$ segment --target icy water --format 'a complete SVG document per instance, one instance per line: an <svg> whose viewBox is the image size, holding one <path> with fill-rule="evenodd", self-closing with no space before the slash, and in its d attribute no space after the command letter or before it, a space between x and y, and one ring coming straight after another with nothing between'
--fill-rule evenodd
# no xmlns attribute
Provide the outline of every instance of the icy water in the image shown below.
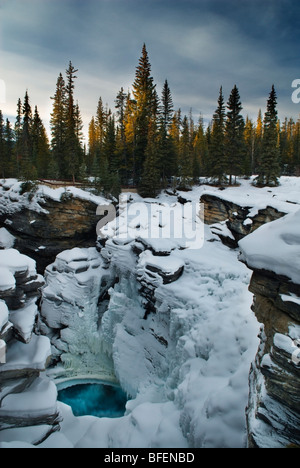
<svg viewBox="0 0 300 468"><path fill-rule="evenodd" d="M79 416L90 415L100 417L115 418L123 416L125 411L125 407L128 397L119 387L95 383L91 383L89 384L78 384L58 391L58 400L72 407L72 409L75 416Z"/></svg>

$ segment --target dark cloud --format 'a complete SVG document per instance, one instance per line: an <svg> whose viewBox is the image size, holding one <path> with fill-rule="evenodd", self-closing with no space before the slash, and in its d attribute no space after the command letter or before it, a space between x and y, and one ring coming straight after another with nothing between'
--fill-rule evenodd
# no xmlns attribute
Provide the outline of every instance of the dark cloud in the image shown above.
<svg viewBox="0 0 300 468"><path fill-rule="evenodd" d="M174 104L187 113L192 106L195 117L201 112L209 121L216 106L219 88L222 84L228 96L234 84L238 84L244 107L244 112L255 118L260 107L264 110L271 85L275 84L278 93L280 114L298 118L300 107L291 102L291 82L300 76L298 53L299 35L300 4L298 0L84 0L0 0L1 50L2 69L0 76L7 84L7 100L4 113L13 115L17 99L28 87L33 103L39 105L44 119L48 119L57 76L67 68L70 59L79 70L76 91L86 126L95 111L99 96L112 107L117 93L122 85L126 90L133 81L142 46L145 41L150 57L153 75L159 92L166 77L173 93Z"/></svg>

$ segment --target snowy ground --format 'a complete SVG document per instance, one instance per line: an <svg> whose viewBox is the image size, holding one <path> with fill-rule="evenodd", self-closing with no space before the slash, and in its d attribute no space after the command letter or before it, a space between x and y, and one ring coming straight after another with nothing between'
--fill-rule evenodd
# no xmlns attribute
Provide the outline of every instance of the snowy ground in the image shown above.
<svg viewBox="0 0 300 468"><path fill-rule="evenodd" d="M96 418L89 416L75 418L68 406L58 403L62 416L61 431L50 436L40 447L171 448L198 447L246 447L245 409L248 397L248 377L250 366L257 352L259 325L250 308L253 298L248 289L251 273L246 266L238 261L239 251L226 248L211 231L209 227L204 226L204 244L198 249L193 248L182 250L177 242L168 245L172 252L169 257L155 257L147 250L136 260L126 242L110 242L102 254L110 259L111 265L120 276L120 281L110 291L110 304L103 317L99 333L106 344L114 363L114 371L123 388L130 395L125 416L117 419ZM260 189L252 187L249 181L241 181L241 187L229 188L222 192L215 188L204 186L180 195L192 202L198 202L202 193L216 193L241 205L253 207L253 215L261 208L272 206L291 215L299 210L300 198L300 178L282 178L280 188ZM167 274L183 267L183 273L174 283L162 282L154 275L157 312L144 319L143 299L139 294L134 275L138 275L144 281L149 281L149 267L164 269ZM32 438L34 428L17 432L13 438L7 434L0 447L26 445ZM162 193L158 200L147 200L142 203L163 204L176 203L177 198ZM133 231L137 229L139 237L148 227L131 225ZM142 202L138 195L132 195L132 201ZM161 239L161 251L168 243ZM111 226L105 232L117 233ZM152 246L159 250L157 238ZM296 230L299 217L295 215ZM119 229L124 227L120 222Z"/></svg>

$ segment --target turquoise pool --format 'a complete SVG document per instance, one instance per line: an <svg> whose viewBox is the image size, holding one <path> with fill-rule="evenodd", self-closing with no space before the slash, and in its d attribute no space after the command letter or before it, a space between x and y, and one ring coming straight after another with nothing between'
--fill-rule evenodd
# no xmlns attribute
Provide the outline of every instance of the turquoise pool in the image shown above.
<svg viewBox="0 0 300 468"><path fill-rule="evenodd" d="M64 389L58 390L58 400L72 407L72 409L75 416L81 416L90 415L98 417L115 418L123 416L125 412L125 406L128 399L127 396L120 387L107 384L97 383L84 383L70 386Z"/></svg>

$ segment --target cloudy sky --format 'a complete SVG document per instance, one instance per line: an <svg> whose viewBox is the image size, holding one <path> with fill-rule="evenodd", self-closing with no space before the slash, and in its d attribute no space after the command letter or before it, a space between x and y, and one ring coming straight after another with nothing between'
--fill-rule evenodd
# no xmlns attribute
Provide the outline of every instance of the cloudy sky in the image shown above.
<svg viewBox="0 0 300 468"><path fill-rule="evenodd" d="M75 91L87 132L88 123L95 112L99 97L113 109L116 95L122 86L127 92L134 80L136 67L145 41L152 67L152 74L160 96L164 80L168 79L176 109L180 107L185 114L191 107L196 120L201 113L208 122L217 106L218 90L222 84L226 101L234 84L238 85L243 105L243 115L256 119L259 108L264 112L268 95L274 82L278 96L278 109L280 118L288 117L299 118L300 104L294 104L291 99L293 80L300 79L300 0L0 0L0 89L0 106L5 116L14 121L17 101L28 90L32 107L36 104L48 129L51 109L51 98L54 94L57 78L60 72L64 73L70 60L78 70ZM3 91L3 83L6 89L5 97Z"/></svg>

